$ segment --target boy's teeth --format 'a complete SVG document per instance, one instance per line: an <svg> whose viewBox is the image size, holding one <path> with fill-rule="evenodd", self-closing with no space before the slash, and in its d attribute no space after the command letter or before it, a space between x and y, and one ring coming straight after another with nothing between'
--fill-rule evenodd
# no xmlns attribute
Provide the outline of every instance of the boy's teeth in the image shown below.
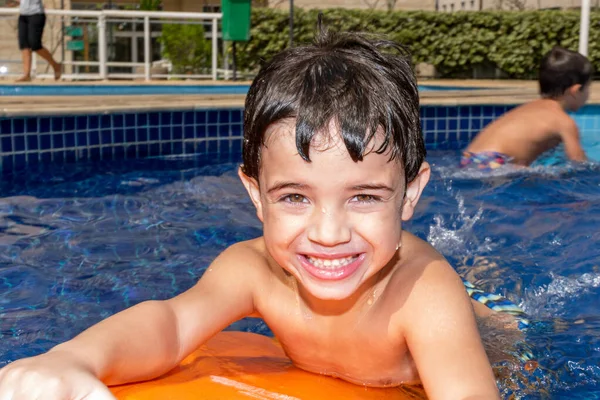
<svg viewBox="0 0 600 400"><path fill-rule="evenodd" d="M330 269L335 269L341 267L339 266L344 266L352 262L356 258L355 256L351 256L343 258L335 259L323 259L307 256L307 260L313 265L319 268Z"/></svg>

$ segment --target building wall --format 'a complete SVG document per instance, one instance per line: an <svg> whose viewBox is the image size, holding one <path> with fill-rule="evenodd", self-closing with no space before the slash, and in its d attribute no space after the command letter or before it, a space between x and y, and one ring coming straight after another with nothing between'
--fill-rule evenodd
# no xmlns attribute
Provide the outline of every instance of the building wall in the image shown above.
<svg viewBox="0 0 600 400"><path fill-rule="evenodd" d="M580 8L581 0L438 0L438 10L443 12L460 11L476 11L480 9L486 10L501 9L506 10L525 9L529 10L540 9L550 9L554 8L563 9L575 9ZM591 0L592 7L600 7L600 0Z"/></svg>
<svg viewBox="0 0 600 400"><path fill-rule="evenodd" d="M320 9L331 8L368 9L373 9L384 10L392 8L395 10L435 10L435 4L436 0L294 0L294 6L307 9ZM289 8L289 0L268 0L268 6L274 8Z"/></svg>

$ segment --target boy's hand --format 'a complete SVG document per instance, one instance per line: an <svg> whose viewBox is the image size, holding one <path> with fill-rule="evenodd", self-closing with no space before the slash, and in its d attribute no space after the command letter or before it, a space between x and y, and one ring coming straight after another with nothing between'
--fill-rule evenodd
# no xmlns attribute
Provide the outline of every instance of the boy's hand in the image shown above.
<svg viewBox="0 0 600 400"><path fill-rule="evenodd" d="M0 400L36 400L40 399L49 400L116 400L107 387L67 352L54 351L38 356L19 360L12 363L0 370Z"/></svg>

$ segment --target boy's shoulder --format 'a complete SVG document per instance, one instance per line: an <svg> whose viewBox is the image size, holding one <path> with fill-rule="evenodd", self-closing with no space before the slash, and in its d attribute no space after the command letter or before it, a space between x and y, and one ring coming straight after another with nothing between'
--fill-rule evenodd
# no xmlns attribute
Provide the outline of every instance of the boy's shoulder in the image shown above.
<svg viewBox="0 0 600 400"><path fill-rule="evenodd" d="M245 241L238 242L231 245L222 252L216 260L223 261L232 262L236 265L240 265L240 261L248 265L267 265L268 261L267 252L263 237L261 237Z"/></svg>
<svg viewBox="0 0 600 400"><path fill-rule="evenodd" d="M407 294L403 300L404 306L410 314L411 309L418 313L422 312L422 307L428 303L436 302L448 296L464 296L466 292L462 280L454 269L444 257L432 245L408 232L403 232L403 248L397 268L390 280L388 287L392 292Z"/></svg>

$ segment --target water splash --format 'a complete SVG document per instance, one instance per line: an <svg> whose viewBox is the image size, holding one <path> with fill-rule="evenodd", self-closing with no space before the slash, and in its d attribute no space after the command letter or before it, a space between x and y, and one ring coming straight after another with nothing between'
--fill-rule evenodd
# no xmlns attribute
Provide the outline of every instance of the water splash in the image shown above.
<svg viewBox="0 0 600 400"><path fill-rule="evenodd" d="M600 287L600 274L594 273L585 273L577 277L569 277L560 276L550 273L551 283L533 288L529 288L525 290L523 301L521 305L528 314L540 319L560 316L564 311L567 304L575 302L577 298L589 292L591 289Z"/></svg>
<svg viewBox="0 0 600 400"><path fill-rule="evenodd" d="M434 224L430 226L427 241L435 247L438 251L447 256L461 256L465 254L479 254L483 252L489 252L496 248L490 237L479 238L474 232L474 227L477 222L481 220L483 213L483 208L478 208L474 215L469 215L464 204L464 199L459 193L456 197L458 204L458 217L450 222L446 223L443 214L436 214L433 218Z"/></svg>

